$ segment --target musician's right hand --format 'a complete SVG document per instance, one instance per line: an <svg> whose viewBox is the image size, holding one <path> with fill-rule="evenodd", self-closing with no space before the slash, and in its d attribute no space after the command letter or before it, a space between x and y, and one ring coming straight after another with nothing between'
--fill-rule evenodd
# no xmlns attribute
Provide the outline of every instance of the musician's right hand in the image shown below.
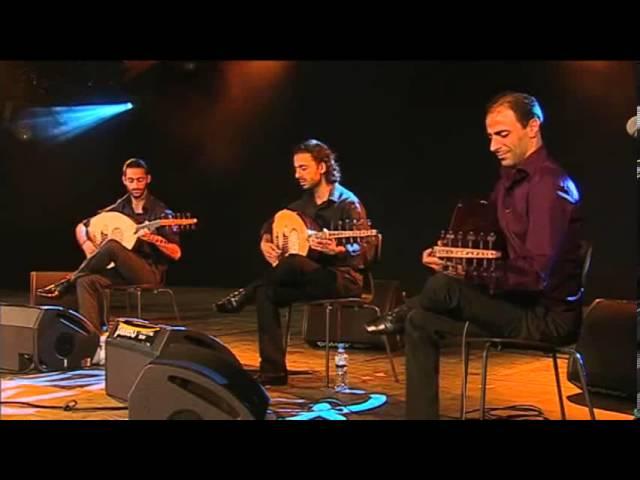
<svg viewBox="0 0 640 480"><path fill-rule="evenodd" d="M262 241L260 244L260 248L266 260L271 264L275 264L278 260L282 252L277 247L274 243L267 241Z"/></svg>
<svg viewBox="0 0 640 480"><path fill-rule="evenodd" d="M433 249L429 248L423 252L422 257L422 264L439 272L443 271L444 262L437 257L433 255Z"/></svg>
<svg viewBox="0 0 640 480"><path fill-rule="evenodd" d="M97 251L97 247L95 245L91 240L88 240L83 243L81 247L87 258Z"/></svg>

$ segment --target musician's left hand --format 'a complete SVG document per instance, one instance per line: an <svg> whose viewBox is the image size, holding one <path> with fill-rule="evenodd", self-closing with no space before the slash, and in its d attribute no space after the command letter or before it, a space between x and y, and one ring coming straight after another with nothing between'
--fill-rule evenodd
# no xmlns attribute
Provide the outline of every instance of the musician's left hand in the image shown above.
<svg viewBox="0 0 640 480"><path fill-rule="evenodd" d="M146 241L151 242L153 242L154 238L158 235L154 235L150 230L146 229L142 229L139 234L139 238Z"/></svg>
<svg viewBox="0 0 640 480"><path fill-rule="evenodd" d="M315 250L328 255L336 255L342 253L346 251L344 246L338 246L335 239L324 239L316 237L310 237L310 247Z"/></svg>
<svg viewBox="0 0 640 480"><path fill-rule="evenodd" d="M181 256L181 250L178 244L171 243L163 237L159 235L152 233L148 229L144 229L140 231L139 238L152 244L153 244L165 254L174 260L178 260Z"/></svg>
<svg viewBox="0 0 640 480"><path fill-rule="evenodd" d="M157 245L162 245L168 243L166 239L159 235L153 233L146 229L142 229L139 238L147 242Z"/></svg>
<svg viewBox="0 0 640 480"><path fill-rule="evenodd" d="M439 258L433 255L433 249L429 248L424 251L422 255L422 261L423 265L433 269L438 272L442 272L444 268L444 262Z"/></svg>

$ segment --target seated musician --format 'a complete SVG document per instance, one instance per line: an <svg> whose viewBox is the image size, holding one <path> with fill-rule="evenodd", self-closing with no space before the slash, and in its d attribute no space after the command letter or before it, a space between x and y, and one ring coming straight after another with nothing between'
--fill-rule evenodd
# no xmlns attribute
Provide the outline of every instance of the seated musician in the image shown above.
<svg viewBox="0 0 640 480"><path fill-rule="evenodd" d="M371 333L405 333L406 353L406 397L407 419L439 419L439 351L442 340L463 335L465 323L469 322L467 335L505 337L562 344L574 342L582 321L581 258L581 230L580 197L574 183L554 161L544 147L541 132L543 115L537 100L526 94L507 92L496 96L487 106L486 125L491 151L497 156L502 168L489 204L496 215L506 245L506 260L497 264L493 290L471 284L463 278L448 273L441 258L436 257L432 248L423 253L422 262L428 269L428 277L421 293L398 308L368 323L365 328Z"/></svg>
<svg viewBox="0 0 640 480"><path fill-rule="evenodd" d="M338 244L337 240L310 238L310 247L316 254L312 258L296 254L285 255L272 238L273 218L263 226L260 235L260 248L265 259L276 266L267 270L264 277L243 288L236 291L214 305L220 313L235 313L240 311L248 304L255 301L257 309L260 360L260 372L257 379L264 385L286 385L288 380L279 309L298 301L331 298L360 296L363 288L363 276L361 271L367 264L371 249L366 242L358 242ZM304 191L302 198L286 207L314 221L321 228L337 231L339 223L347 221L354 227L360 228L367 223L365 208L354 194L339 184L341 176L334 152L326 145L316 140L308 140L294 148L293 159L296 179Z"/></svg>
<svg viewBox="0 0 640 480"><path fill-rule="evenodd" d="M178 260L181 255L179 236L171 227L161 227L154 233L146 231L141 235L131 251L116 240L110 239L100 245L96 244L98 240L88 235L89 218L77 225L75 232L77 241L87 258L75 272L68 278L39 290L38 295L50 298L57 298L63 295L75 284L77 293L79 312L97 328L101 329L101 321L99 303L103 288L112 285L149 284L157 285L161 283L170 260ZM99 212L111 211L120 212L139 223L174 216L164 203L151 195L148 188L151 178L148 168L144 160L133 158L125 162L122 171L122 180L128 193L114 204ZM113 262L114 268L107 268Z"/></svg>

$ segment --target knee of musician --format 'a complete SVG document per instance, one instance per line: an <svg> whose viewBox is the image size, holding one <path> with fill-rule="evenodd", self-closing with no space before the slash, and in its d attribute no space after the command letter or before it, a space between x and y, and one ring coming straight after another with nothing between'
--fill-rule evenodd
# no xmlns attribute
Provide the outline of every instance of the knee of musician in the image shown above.
<svg viewBox="0 0 640 480"><path fill-rule="evenodd" d="M459 281L451 276L439 272L430 277L425 284L420 297L420 303L423 309L434 311L445 311L452 307L456 302L459 295Z"/></svg>
<svg viewBox="0 0 640 480"><path fill-rule="evenodd" d="M112 239L109 239L102 245L101 250L108 253L112 254L122 250L124 248L122 244L116 240Z"/></svg>
<svg viewBox="0 0 640 480"><path fill-rule="evenodd" d="M301 263L305 257L297 254L292 254L286 256L280 260L278 264L275 268L278 272L295 269L298 269Z"/></svg>

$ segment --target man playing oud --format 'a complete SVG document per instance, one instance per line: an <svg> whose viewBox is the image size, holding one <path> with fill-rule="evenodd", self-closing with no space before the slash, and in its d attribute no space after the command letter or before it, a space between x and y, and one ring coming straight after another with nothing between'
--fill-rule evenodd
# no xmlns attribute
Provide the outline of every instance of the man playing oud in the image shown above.
<svg viewBox="0 0 640 480"><path fill-rule="evenodd" d="M59 298L69 290L72 285L76 285L79 312L97 328L101 328L99 301L102 297L102 290L111 285L145 284L160 285L164 279L164 275L170 260L177 261L181 255L179 235L169 227L160 227L155 234L144 230L131 251L116 240L109 239L102 243L98 239L89 237L90 218L77 225L75 233L77 241L87 257L78 269L66 279L38 290L38 295L49 298ZM151 176L145 162L141 159L133 158L125 162L122 171L122 181L128 193L114 204L99 212L120 212L138 223L172 217L173 213L164 204L149 193L148 186L151 181Z"/></svg>
<svg viewBox="0 0 640 480"><path fill-rule="evenodd" d="M309 241L313 259L299 254L288 254L280 249L273 235L274 219L270 219L261 230L260 248L264 257L272 266L261 279L244 288L235 291L214 306L220 313L237 313L251 302L256 301L259 340L260 370L258 381L264 385L285 385L288 380L279 309L297 301L360 296L363 288L363 270L371 258L372 245L368 240L338 243L335 238L316 238L312 236ZM308 140L294 148L293 161L296 179L304 191L302 198L288 206L287 210L296 212L315 223L318 229L338 230L342 228L350 230L367 228L368 224L364 207L355 195L339 184L341 176L334 152L326 145L316 140Z"/></svg>
<svg viewBox="0 0 640 480"><path fill-rule="evenodd" d="M500 177L489 202L506 242L508 257L488 280L495 279L498 286L494 294L456 277L431 248L423 253L423 263L428 269L428 278L421 293L401 306L368 323L365 328L371 333L386 334L405 333L406 349L406 385L407 419L439 419L439 353L443 340L464 334L468 326L469 335L515 338L566 345L576 341L582 319L582 291L581 276L584 257L581 200L577 187L563 169L553 160L542 140L543 113L537 100L529 94L506 92L494 98L487 107L485 124L491 150L500 162Z"/></svg>

